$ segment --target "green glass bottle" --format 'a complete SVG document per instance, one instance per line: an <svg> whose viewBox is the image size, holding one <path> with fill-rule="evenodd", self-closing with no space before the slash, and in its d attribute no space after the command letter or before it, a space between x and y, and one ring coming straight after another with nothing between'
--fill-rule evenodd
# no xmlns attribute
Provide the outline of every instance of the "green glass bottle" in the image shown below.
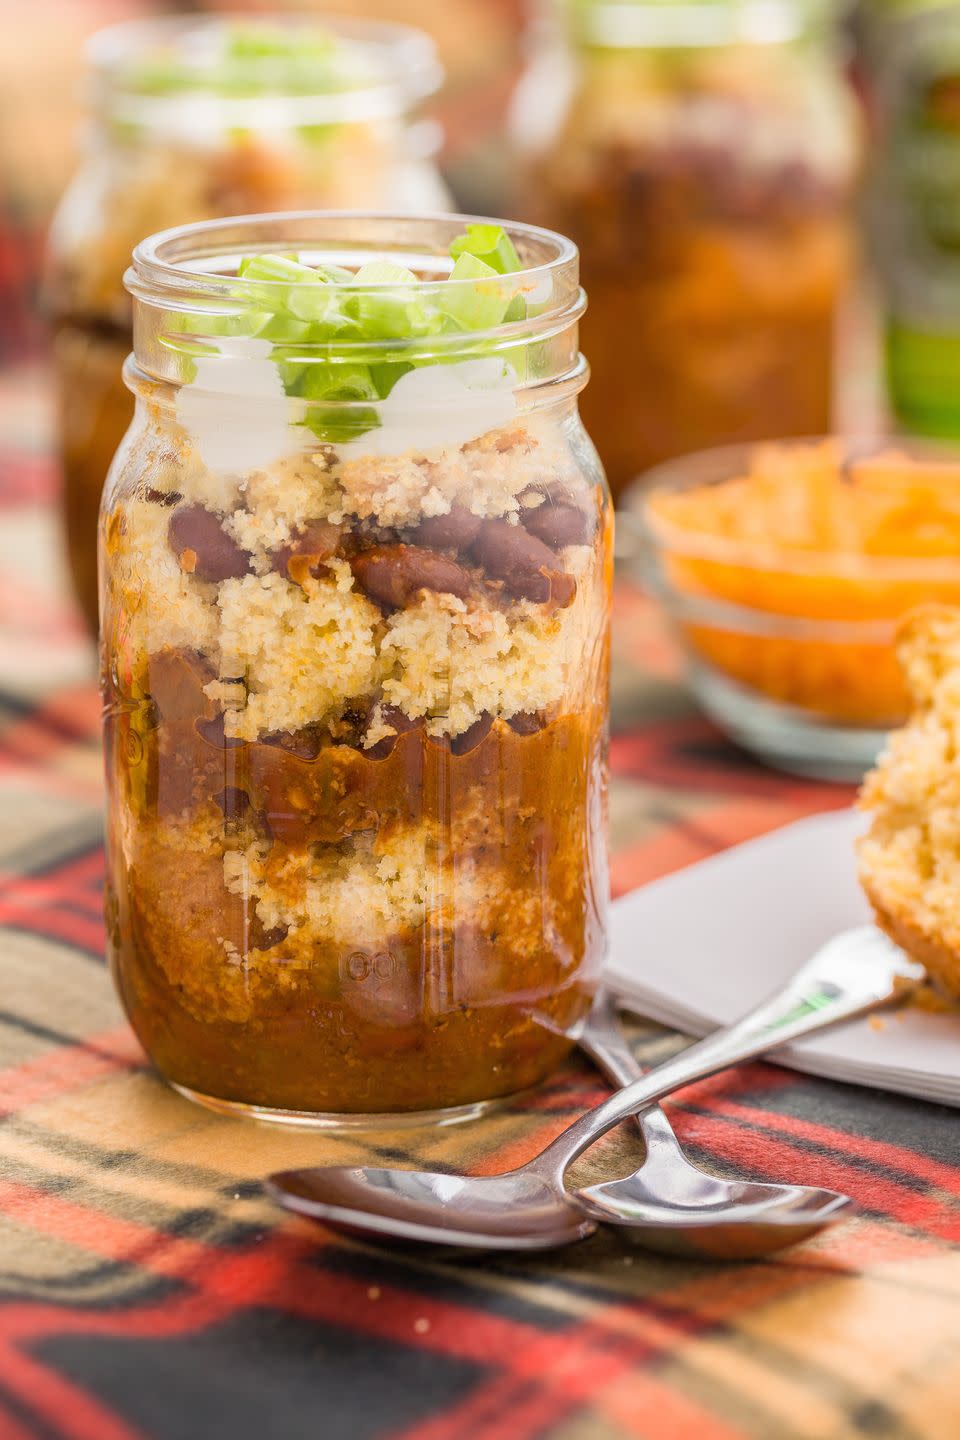
<svg viewBox="0 0 960 1440"><path fill-rule="evenodd" d="M877 138L875 171L871 194L871 229L883 297L885 365L889 403L900 428L939 438L960 439L960 6L954 3L927 5L913 3L878 6L870 30L870 63L873 74L873 107Z"/></svg>

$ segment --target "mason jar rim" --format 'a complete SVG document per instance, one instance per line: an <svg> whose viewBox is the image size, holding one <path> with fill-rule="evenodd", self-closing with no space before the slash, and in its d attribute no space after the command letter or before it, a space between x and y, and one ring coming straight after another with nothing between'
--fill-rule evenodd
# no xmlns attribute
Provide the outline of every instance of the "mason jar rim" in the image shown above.
<svg viewBox="0 0 960 1440"><path fill-rule="evenodd" d="M297 210L253 214L187 223L155 233L137 244L124 277L125 286L137 299L173 302L178 294L186 301L240 299L248 288L252 303L257 294L276 285L277 293L294 288L288 280L250 282L224 268L204 268L204 262L293 249L332 259L348 251L355 259L392 256L453 267L447 253L436 246L413 254L402 242L404 235L414 247L416 232L445 231L452 238L470 225L501 226L515 243L525 247L540 246L553 254L498 279L506 283L542 282L556 276L577 282L579 254L577 246L564 235L526 223L452 212L396 212L365 210ZM330 289L356 294L377 294L397 287L394 281L366 284L336 280ZM476 285L476 279L453 280L446 277L418 282L418 292L429 296L438 286L465 289ZM350 243L346 233L353 226L372 231L382 226L383 240L371 233ZM271 243L253 237L271 236ZM317 248L326 238L329 248Z"/></svg>
<svg viewBox="0 0 960 1440"><path fill-rule="evenodd" d="M653 0L569 0L574 7L573 25L578 38L587 45L612 49L709 48L731 44L780 45L802 38L816 21L821 6L818 0L680 0L676 3Z"/></svg>
<svg viewBox="0 0 960 1440"><path fill-rule="evenodd" d="M270 108L274 122L280 119L277 107L284 107L291 124L301 125L359 121L403 113L439 89L444 74L432 38L423 30L400 23L334 15L241 13L202 16L170 15L123 21L99 29L86 42L85 55L94 80L93 104L114 119L146 127L161 126L185 100L182 92L168 96L145 93L130 82L130 66L152 41L182 43L228 33L232 26L286 31L323 30L374 59L376 72L343 89L324 93L304 93L279 87L266 89L262 95L234 96L217 93L215 85L201 83L216 72L213 63L191 64L189 56L184 58L185 73L195 73L199 84L187 91L188 98L221 126L250 126L252 110ZM275 62L249 60L252 74L260 64L268 80L275 71Z"/></svg>
<svg viewBox="0 0 960 1440"><path fill-rule="evenodd" d="M210 341L225 361L243 351L248 342L226 338L213 324L205 335L203 317L237 317L269 310L272 291L287 305L293 292L313 293L317 284L248 279L234 273L240 256L295 251L303 260L349 266L373 259L392 259L430 277L416 283L416 298L433 302L477 288L477 279L450 280L449 242L471 224L503 226L517 248L525 268L481 281L486 294L498 289L508 302L520 292L529 302L526 316L487 327L460 328L446 332L376 337L343 335L271 340L273 359L299 364L433 358L438 362L486 352L510 361L536 347L546 367L518 382L527 391L577 372L576 326L587 305L580 283L577 245L560 234L528 224L452 213L420 214L367 211L291 211L197 222L160 232L137 245L123 282L134 298L134 346L139 366L157 379L175 379L168 362L183 337L172 318L180 312L188 317L191 343ZM332 280L328 292L347 299L415 289L396 282L360 283Z"/></svg>

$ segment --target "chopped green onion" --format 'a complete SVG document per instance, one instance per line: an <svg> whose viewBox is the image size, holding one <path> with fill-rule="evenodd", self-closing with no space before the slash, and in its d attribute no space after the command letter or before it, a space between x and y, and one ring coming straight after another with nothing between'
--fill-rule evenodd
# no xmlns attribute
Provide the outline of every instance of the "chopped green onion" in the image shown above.
<svg viewBox="0 0 960 1440"><path fill-rule="evenodd" d="M280 344L290 344L302 341L309 343L312 328L310 324L290 314L278 311L268 317L265 324L256 332L257 338L270 340Z"/></svg>
<svg viewBox="0 0 960 1440"><path fill-rule="evenodd" d="M517 293L511 300L503 316L503 323L513 323L527 319L528 310L526 301L522 294Z"/></svg>
<svg viewBox="0 0 960 1440"><path fill-rule="evenodd" d="M238 268L238 277L245 283L235 291L239 297L261 299L274 310L278 307L286 308L291 289L303 285L317 285L322 280L316 270L299 262L295 257L277 254L259 254L241 259Z"/></svg>
<svg viewBox="0 0 960 1440"><path fill-rule="evenodd" d="M376 409L366 406L352 408L359 401L378 401L381 397L369 368L361 364L327 364L316 362L305 367L306 372L298 387L299 393L306 401L323 402L322 408L308 411L302 422L319 440L330 443L341 443L367 432L379 423ZM345 402L342 409L335 402Z"/></svg>
<svg viewBox="0 0 960 1440"><path fill-rule="evenodd" d="M389 259L372 259L354 272L332 263L305 264L296 253L251 255L240 259L230 298L256 306L238 315L183 317L183 341L171 340L172 348L182 349L184 366L192 365L191 356L216 352L215 341L210 349L186 338L194 323L199 336L246 334L268 342L286 393L308 404L302 423L321 440L337 443L360 436L380 423L376 404L388 397L399 379L416 367L453 363L467 355L484 355L497 351L497 341L488 335L502 324L523 320L528 313L525 299L505 277L523 268L512 241L500 226L473 225L449 247L454 263L447 281L424 283L414 271ZM432 336L463 334L476 337L455 350L429 343ZM510 364L517 373L526 373L526 350L513 347ZM350 343L349 361L335 352L337 343Z"/></svg>
<svg viewBox="0 0 960 1440"><path fill-rule="evenodd" d="M317 27L296 27L292 30L267 25L237 24L232 28L223 54L232 59L299 59L303 57L328 57L337 49L338 41L332 33Z"/></svg>
<svg viewBox="0 0 960 1440"><path fill-rule="evenodd" d="M138 59L126 72L125 81L136 94L170 96L192 91L208 91L221 96L251 98L275 93L298 95L336 94L369 80L369 65L357 46L320 27L305 24L289 26L253 22L224 27L216 37L216 49L199 55L175 42L156 46L153 51Z"/></svg>
<svg viewBox="0 0 960 1440"><path fill-rule="evenodd" d="M368 367L374 383L381 398L385 398L392 391L393 387L402 376L415 368L413 363L406 361L395 361L372 364Z"/></svg>
<svg viewBox="0 0 960 1440"><path fill-rule="evenodd" d="M475 256L499 274L513 273L524 268L511 238L501 226L485 224L468 224L466 233L454 239L450 246L450 254L455 260L466 254Z"/></svg>
<svg viewBox="0 0 960 1440"><path fill-rule="evenodd" d="M439 333L442 322L435 308L426 304L416 292L420 282L415 272L387 260L375 260L362 265L353 278L355 286L383 287L383 291L350 295L344 307L359 324L366 339L404 339ZM404 288L388 289L393 286Z"/></svg>
<svg viewBox="0 0 960 1440"><path fill-rule="evenodd" d="M511 298L505 295L499 273L478 257L468 252L463 252L456 261L448 280L455 282L473 281L473 284L456 284L440 301L442 309L463 330L486 330L502 323Z"/></svg>
<svg viewBox="0 0 960 1440"><path fill-rule="evenodd" d="M350 363L336 364L313 362L304 367L305 372L297 391L303 398L311 400L371 401L381 398L368 365Z"/></svg>

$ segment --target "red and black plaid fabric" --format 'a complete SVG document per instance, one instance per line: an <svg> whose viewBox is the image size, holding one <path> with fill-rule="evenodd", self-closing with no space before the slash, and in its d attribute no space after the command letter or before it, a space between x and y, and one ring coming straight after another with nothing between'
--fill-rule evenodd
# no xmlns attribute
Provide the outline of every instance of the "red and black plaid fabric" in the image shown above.
<svg viewBox="0 0 960 1440"><path fill-rule="evenodd" d="M686 1090L670 1111L690 1155L720 1171L840 1187L861 1202L858 1219L768 1263L716 1266L652 1258L611 1230L555 1255L462 1262L348 1242L281 1216L261 1195L257 1179L277 1166L371 1158L363 1136L292 1133L214 1116L183 1101L155 1079L122 1019L102 960L100 770L91 658L62 598L42 395L32 380L0 387L3 499L0 515L0 1253L0 1440L557 1440L949 1440L960 1434L960 1165L957 1112L755 1065ZM848 802L848 792L777 777L738 754L695 714L676 679L673 656L647 603L624 587L617 597L612 808L615 884L619 891L798 816ZM475 1123L438 1132L398 1131L383 1142L390 1160L495 1170L522 1161L602 1091L591 1071L576 1062L538 1094ZM626 1131L581 1163L583 1177L626 1167L634 1145ZM650 1025L637 1030L638 1053L654 1061L681 1041Z"/></svg>

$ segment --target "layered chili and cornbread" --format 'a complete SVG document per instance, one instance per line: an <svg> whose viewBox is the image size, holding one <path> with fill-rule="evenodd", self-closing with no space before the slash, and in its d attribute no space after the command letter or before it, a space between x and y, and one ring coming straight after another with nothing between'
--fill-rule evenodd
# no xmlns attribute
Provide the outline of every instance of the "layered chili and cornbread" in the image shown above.
<svg viewBox="0 0 960 1440"><path fill-rule="evenodd" d="M575 413L517 412L509 389L485 391L477 435L452 401L437 408L420 444L407 426L417 402L396 409L396 422L341 440L342 416L329 399L322 419L288 427L286 454L257 466L224 455L216 401L204 420L186 383L178 396L138 375L139 425L117 463L103 520L104 675L111 810L110 938L120 989L135 1029L165 1076L195 1095L285 1112L382 1112L460 1106L516 1090L541 1078L570 1046L566 1033L587 1007L602 953L606 883L604 862L606 623L611 557L609 514ZM460 366L427 364L374 382L414 398L419 384L459 384ZM339 395L363 392L359 376L340 374ZM267 360L284 375L288 397L305 382ZM395 298L388 292L372 320L381 322Z"/></svg>

